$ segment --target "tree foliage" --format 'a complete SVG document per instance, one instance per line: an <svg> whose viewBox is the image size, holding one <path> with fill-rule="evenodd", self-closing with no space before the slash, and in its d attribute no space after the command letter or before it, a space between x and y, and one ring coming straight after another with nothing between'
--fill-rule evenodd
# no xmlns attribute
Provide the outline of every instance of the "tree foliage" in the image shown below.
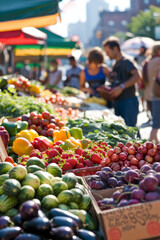
<svg viewBox="0 0 160 240"><path fill-rule="evenodd" d="M160 8L154 7L155 6L150 6L150 10L146 12L147 11L142 11L136 16L131 18L131 23L127 25L127 27L129 31L137 36L149 37L154 39L155 37L155 35L154 30L156 25L157 27L160 23Z"/></svg>

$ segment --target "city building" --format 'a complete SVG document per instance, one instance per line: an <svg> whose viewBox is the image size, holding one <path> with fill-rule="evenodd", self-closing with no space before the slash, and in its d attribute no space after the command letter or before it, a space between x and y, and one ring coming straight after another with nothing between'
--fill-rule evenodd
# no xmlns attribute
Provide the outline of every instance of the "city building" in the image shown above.
<svg viewBox="0 0 160 240"><path fill-rule="evenodd" d="M126 25L130 23L131 19L131 17L135 16L141 11L145 11L149 10L150 5L160 7L160 0L130 0L130 8L125 10L126 11L121 11L117 8L116 7L114 11L108 11L109 7L107 3L103 0L91 0L87 3L86 14L86 21L85 23L79 22L74 24L70 24L68 28L68 34L70 38L73 35L78 34L85 47L89 47L97 45L101 45L102 42L105 38L118 32L122 32L126 33L128 31ZM78 33L77 31L78 28Z"/></svg>

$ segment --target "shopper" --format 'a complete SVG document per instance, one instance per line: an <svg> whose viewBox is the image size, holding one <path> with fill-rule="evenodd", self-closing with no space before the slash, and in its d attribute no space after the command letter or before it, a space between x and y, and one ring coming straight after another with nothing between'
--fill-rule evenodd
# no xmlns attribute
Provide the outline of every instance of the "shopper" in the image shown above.
<svg viewBox="0 0 160 240"><path fill-rule="evenodd" d="M84 70L81 72L80 77L80 89L85 92L89 93L90 95L100 97L100 95L98 91L97 90L98 87L105 84L106 78L106 77L110 77L109 76L110 71L106 64L104 64L104 55L102 49L98 47L93 47L89 52L87 60L88 60L88 63ZM86 83L88 83L88 87L87 88Z"/></svg>
<svg viewBox="0 0 160 240"><path fill-rule="evenodd" d="M149 100L151 100L152 119L153 123L152 124L152 129L150 135L150 140L152 141L153 139L156 143L157 145L158 141L158 136L157 138L158 131L160 127L160 94L158 97L155 93L154 88L154 81L156 80L159 85L160 85L160 42L159 42L152 47L152 52L151 57L148 61L146 65L146 72L147 74L145 80L146 78L145 87L145 97ZM157 86L157 90L159 89L160 92L160 89L158 85Z"/></svg>
<svg viewBox="0 0 160 240"><path fill-rule="evenodd" d="M146 46L142 45L139 50L139 53L138 54L134 59L138 65L138 68L141 72L142 70L143 62L144 62L146 58L147 50ZM143 80L142 77L138 84L138 89L139 95L140 101L141 99L142 111L146 110L145 109L145 105L144 94L144 87ZM150 120L150 114L148 114L148 108L147 106L147 111L148 117Z"/></svg>
<svg viewBox="0 0 160 240"><path fill-rule="evenodd" d="M138 99L136 95L136 86L135 86L138 81L140 81L140 74L134 62L131 60L122 55L122 52L121 52L119 39L115 37L110 37L103 41L103 46L106 53L111 60L115 58L115 63L113 67L112 71L110 75L110 79L112 90L111 88L110 95L114 100L113 104L115 112L116 115L121 116L124 118L126 125L131 126L136 126L137 121L137 117L139 109L138 105Z"/></svg>
<svg viewBox="0 0 160 240"><path fill-rule="evenodd" d="M51 64L51 68L48 74L48 78L46 82L44 83L48 85L52 85L56 86L56 87L61 89L63 87L62 76L62 71L59 69L57 60L53 59L55 60L52 60Z"/></svg>
<svg viewBox="0 0 160 240"><path fill-rule="evenodd" d="M27 58L24 62L24 66L20 69L20 74L27 78L27 79L31 80L33 75L31 74L33 74L32 71L32 70L29 64L30 64L30 60L28 59Z"/></svg>
<svg viewBox="0 0 160 240"><path fill-rule="evenodd" d="M74 56L70 56L69 59L69 63L70 61L71 68L67 70L66 75L67 79L66 80L65 85L79 89L80 89L80 75L81 71L83 68L84 67L77 63L77 62Z"/></svg>

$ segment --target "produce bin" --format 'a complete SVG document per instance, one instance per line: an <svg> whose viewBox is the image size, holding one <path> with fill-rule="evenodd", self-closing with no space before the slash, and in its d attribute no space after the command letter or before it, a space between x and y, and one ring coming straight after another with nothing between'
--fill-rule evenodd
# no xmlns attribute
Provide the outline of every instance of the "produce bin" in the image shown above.
<svg viewBox="0 0 160 240"><path fill-rule="evenodd" d="M154 237L160 236L160 200L144 203L137 204L114 209L101 211L97 203L97 201L103 198L111 197L113 193L118 189L114 188L112 189L103 190L97 191L88 191L89 194L92 200L93 206L97 215L103 233L106 239L111 240L131 240L154 239Z"/></svg>
<svg viewBox="0 0 160 240"><path fill-rule="evenodd" d="M96 165L98 166L89 167L74 169L69 170L65 171L63 171L63 175L64 174L68 172L72 172L76 175L79 176L83 176L92 175L96 173L96 172L101 170L102 166L100 165Z"/></svg>

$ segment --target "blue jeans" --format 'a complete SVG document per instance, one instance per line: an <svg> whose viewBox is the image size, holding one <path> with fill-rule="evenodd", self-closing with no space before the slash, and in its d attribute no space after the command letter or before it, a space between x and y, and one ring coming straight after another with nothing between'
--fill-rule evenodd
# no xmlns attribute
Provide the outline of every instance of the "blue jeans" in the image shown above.
<svg viewBox="0 0 160 240"><path fill-rule="evenodd" d="M127 126L132 126L132 127L136 126L137 121L137 117L139 110L139 104L137 96L133 97L114 102L115 115L123 117Z"/></svg>
<svg viewBox="0 0 160 240"><path fill-rule="evenodd" d="M153 123L152 128L155 129L159 129L160 127L160 99L155 97L152 97L152 109Z"/></svg>

